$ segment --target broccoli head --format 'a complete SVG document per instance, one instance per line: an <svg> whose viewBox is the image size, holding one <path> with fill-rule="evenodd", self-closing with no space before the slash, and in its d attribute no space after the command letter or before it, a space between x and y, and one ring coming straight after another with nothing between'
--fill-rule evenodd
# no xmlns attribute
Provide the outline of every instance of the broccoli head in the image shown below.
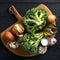
<svg viewBox="0 0 60 60"><path fill-rule="evenodd" d="M46 19L47 15L46 11L40 8L33 8L27 11L25 16L23 18L23 22L26 28L27 32L32 33L34 33L40 29L41 31L43 29L46 24Z"/></svg>
<svg viewBox="0 0 60 60"><path fill-rule="evenodd" d="M32 53L38 53L38 47L41 40L43 36L43 32L39 32L41 33L31 34L29 34L27 33L22 36L24 37L20 37L19 36L18 41L20 45L20 49L21 48L27 52Z"/></svg>

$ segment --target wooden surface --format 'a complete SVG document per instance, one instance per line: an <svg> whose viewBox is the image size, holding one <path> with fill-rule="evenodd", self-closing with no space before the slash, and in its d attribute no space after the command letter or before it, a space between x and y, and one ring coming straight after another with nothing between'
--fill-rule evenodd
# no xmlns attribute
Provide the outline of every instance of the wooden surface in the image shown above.
<svg viewBox="0 0 60 60"><path fill-rule="evenodd" d="M60 22L60 1L56 0L49 0L51 1L45 0L37 0L39 1L35 0L33 1L29 0L27 1L13 0L15 1L9 0L4 0L0 1L0 32L1 32L15 22L16 22L16 20L14 16L9 14L8 9L8 7L12 4L14 4L22 16L24 16L26 11L31 8L36 6L41 3L43 3L47 5L50 9L57 17L57 22L58 32L56 36L57 40L58 40L57 44L53 46L50 48L49 49L46 54L33 57L27 58L17 56L13 54L8 50L6 49L4 45L3 45L1 41L0 42L0 60L60 60L60 26L59 28Z"/></svg>

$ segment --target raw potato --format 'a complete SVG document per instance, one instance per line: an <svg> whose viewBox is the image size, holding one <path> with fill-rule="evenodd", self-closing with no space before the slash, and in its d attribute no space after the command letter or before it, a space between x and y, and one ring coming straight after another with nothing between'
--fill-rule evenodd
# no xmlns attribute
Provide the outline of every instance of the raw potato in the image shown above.
<svg viewBox="0 0 60 60"><path fill-rule="evenodd" d="M15 24L12 28L12 33L16 35L17 36L23 33L24 32L24 28L22 24Z"/></svg>
<svg viewBox="0 0 60 60"><path fill-rule="evenodd" d="M12 41L15 40L15 37L11 32L7 31L4 33L4 38L6 38L6 40L10 41L8 40Z"/></svg>
<svg viewBox="0 0 60 60"><path fill-rule="evenodd" d="M48 17L47 18L49 23L55 23L56 17L55 15L48 15Z"/></svg>

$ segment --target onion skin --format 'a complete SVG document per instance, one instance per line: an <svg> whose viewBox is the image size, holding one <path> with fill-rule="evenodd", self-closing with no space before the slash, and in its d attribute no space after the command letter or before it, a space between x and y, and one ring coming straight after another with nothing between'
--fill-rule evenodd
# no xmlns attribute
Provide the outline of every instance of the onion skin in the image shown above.
<svg viewBox="0 0 60 60"><path fill-rule="evenodd" d="M25 32L23 31L25 30L23 25L21 24L15 24L12 28L11 30L13 31L11 32L17 36Z"/></svg>
<svg viewBox="0 0 60 60"><path fill-rule="evenodd" d="M52 24L48 24L50 25L47 25L43 32L44 32L45 37L54 37L55 36L57 32L57 28L56 25Z"/></svg>
<svg viewBox="0 0 60 60"><path fill-rule="evenodd" d="M8 31L4 33L4 37L7 41L11 41L15 40L15 36L10 32Z"/></svg>
<svg viewBox="0 0 60 60"><path fill-rule="evenodd" d="M47 18L48 23L50 23L55 24L56 16L54 15L48 15Z"/></svg>

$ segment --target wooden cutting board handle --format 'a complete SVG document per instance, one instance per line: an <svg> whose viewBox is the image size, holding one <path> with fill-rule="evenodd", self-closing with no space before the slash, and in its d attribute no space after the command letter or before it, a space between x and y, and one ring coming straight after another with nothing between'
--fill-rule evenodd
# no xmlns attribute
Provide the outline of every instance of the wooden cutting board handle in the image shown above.
<svg viewBox="0 0 60 60"><path fill-rule="evenodd" d="M9 11L11 14L15 14L14 15L17 19L19 22L20 23L22 23L22 17L15 7L12 5L9 7ZM7 30L9 30L15 23L11 25L10 28L8 26ZM0 39L1 37L1 35L2 31L0 34ZM18 23L17 21L16 23Z"/></svg>
<svg viewBox="0 0 60 60"><path fill-rule="evenodd" d="M15 7L12 5L9 7L9 12L13 14L14 14L17 19L17 20L21 22L22 21L22 17Z"/></svg>

